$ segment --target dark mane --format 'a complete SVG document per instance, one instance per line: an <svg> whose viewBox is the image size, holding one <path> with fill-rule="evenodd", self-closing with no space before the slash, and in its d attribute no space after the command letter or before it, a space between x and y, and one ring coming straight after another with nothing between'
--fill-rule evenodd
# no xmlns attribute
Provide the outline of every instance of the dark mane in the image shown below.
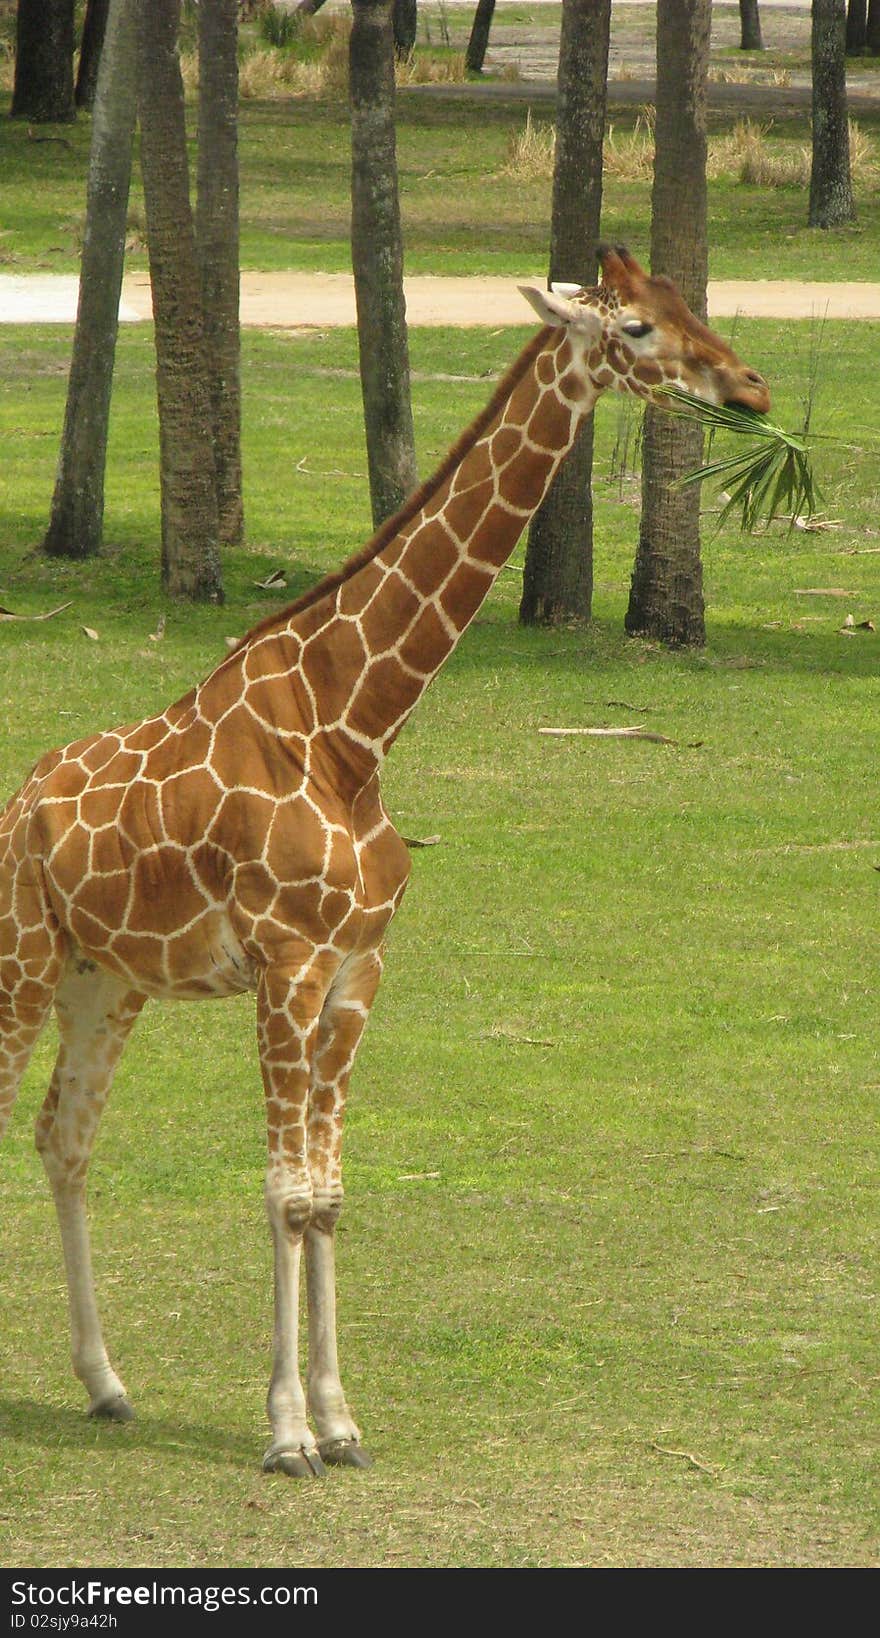
<svg viewBox="0 0 880 1638"><path fill-rule="evenodd" d="M433 475L410 495L397 512L383 522L364 547L346 561L339 570L331 572L286 607L266 617L249 630L229 654L237 653L255 639L270 630L287 624L293 616L308 609L334 592L377 556L404 526L411 521L435 494L486 429L552 334L552 328L546 325L533 337L499 381L488 403L459 437Z"/></svg>

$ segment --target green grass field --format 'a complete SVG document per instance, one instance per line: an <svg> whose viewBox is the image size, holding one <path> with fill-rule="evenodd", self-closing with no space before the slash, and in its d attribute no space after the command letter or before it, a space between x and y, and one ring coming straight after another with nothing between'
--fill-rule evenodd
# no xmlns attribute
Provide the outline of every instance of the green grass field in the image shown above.
<svg viewBox="0 0 880 1638"><path fill-rule="evenodd" d="M415 87L398 96L398 161L407 268L410 273L529 275L546 265L552 172L532 181L504 174L513 140L522 132L530 103L514 85L508 93L479 102ZM243 268L349 270L350 143L348 111L344 99L282 98L242 102L240 126ZM805 188L795 185L765 189L722 176L710 182L711 276L721 278L875 279L880 248L880 101L875 111L860 115L860 127L871 148L872 167L857 187L858 222L833 234L807 228ZM71 272L77 268L83 228L89 121L84 118L37 145L24 124L0 119L0 174L4 178L0 222L0 272ZM647 259L651 178L606 177L603 228L610 240L628 242ZM773 115L772 96L764 122L769 154L810 144L807 112ZM142 195L136 176L131 196L129 269L146 266ZM639 109L615 110L611 119L618 140L634 127ZM735 110L712 118L713 135L728 133L742 115ZM553 121L552 104L541 100L532 111L539 122Z"/></svg>
<svg viewBox="0 0 880 1638"><path fill-rule="evenodd" d="M49 1031L35 1055L2 1153L0 1563L45 1566L614 1565L876 1565L876 1108L880 1079L875 1018L877 646L880 627L877 325L826 325L813 421L828 532L774 531L748 540L704 520L708 648L687 655L624 639L621 628L638 524L638 478L613 464L632 428L612 402L598 414L595 622L588 628L536 633L516 626L522 547L398 746L385 774L386 802L404 834L442 839L414 856L413 882L392 933L386 977L358 1063L346 1138L347 1205L339 1232L342 1377L377 1466L306 1485L260 1474L271 1341L271 1266L262 1202L263 1128L251 1000L147 1010L122 1062L92 1168L91 1211L107 1342L139 1413L132 1428L90 1424L69 1361L58 1232L30 1131L54 1058ZM29 616L72 602L47 623L0 622L0 790L10 794L41 750L103 725L138 718L187 689L273 603L255 583L283 567L292 596L363 540L370 528L354 335L244 335L247 549L227 556L225 609L166 608L159 591L154 360L147 327L120 335L103 558L75 567L31 556L49 515L70 341L63 328L0 331L0 605ZM527 183L501 174L529 106L514 86L475 109L418 89L399 96L401 195L410 272L532 274L546 262L550 178ZM343 101L247 101L241 120L243 266L347 269L349 149ZM880 222L876 177L860 187L858 224L835 235L807 231L801 188L758 189L720 178L710 188L714 277L876 278ZM84 118L49 144L0 119L0 271L72 271L78 263L89 133ZM424 474L479 407L528 331L415 332L411 340L419 463ZM798 425L817 338L811 325L739 322L735 346L773 382L775 419ZM647 253L650 182L608 177L603 231ZM676 744L543 739L538 728L639 722ZM767 134L769 148L808 137L802 116L785 116ZM129 266L144 266L142 203L134 189ZM496 30L531 24L528 6L499 10ZM638 48L649 8L622 10ZM800 68L794 50L762 59Z"/></svg>
<svg viewBox="0 0 880 1638"><path fill-rule="evenodd" d="M864 1565L876 1562L876 1107L880 1076L876 1022L878 632L841 633L847 615L878 622L877 325L827 325L813 426L840 441L817 447L830 532L742 537L705 519L709 646L689 655L626 640L621 630L638 520L637 482L609 475L619 409L601 406L597 482L596 621L587 629L535 633L516 626L521 551L395 750L384 781L389 808L404 833L442 839L414 857L413 882L392 934L387 974L357 1069L346 1143L347 1205L340 1232L342 1373L376 1467L307 1485L260 1475L271 1336L270 1253L262 1206L263 1130L251 1000L148 1010L124 1058L98 1143L90 1200L108 1344L140 1414L132 1428L90 1424L71 1374L57 1233L30 1130L53 1060L48 1033L29 1072L3 1153L0 1562L30 1565ZM99 725L138 717L187 688L269 604L253 583L284 566L293 593L366 536L368 515L354 336L245 335L247 550L228 558L225 609L169 609L164 639L152 643L160 611L151 338L146 328L122 332L111 444L106 556L79 568L27 556L45 524L56 459L69 339L62 330L0 330L0 604L30 615L74 601L46 624L0 623L0 788L10 793L40 750ZM413 334L418 455L425 472L475 411L528 331ZM775 418L794 426L810 369L810 326L740 322L736 348L773 382ZM672 736L677 744L545 740L539 727L638 723Z"/></svg>

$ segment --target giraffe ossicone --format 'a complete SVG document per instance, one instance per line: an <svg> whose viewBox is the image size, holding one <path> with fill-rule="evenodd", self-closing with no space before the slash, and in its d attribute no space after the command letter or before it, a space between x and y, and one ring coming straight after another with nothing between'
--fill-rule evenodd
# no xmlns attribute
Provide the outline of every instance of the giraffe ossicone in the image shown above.
<svg viewBox="0 0 880 1638"><path fill-rule="evenodd" d="M199 686L156 716L75 742L43 757L0 817L0 1134L32 1050L53 1004L61 1035L58 1056L35 1134L56 1202L67 1275L74 1365L94 1414L127 1420L132 1409L104 1346L94 1288L85 1206L86 1174L95 1133L120 1053L146 998L218 997L254 990L268 1132L266 1199L275 1259L274 1361L267 1403L273 1436L263 1466L299 1477L321 1474L326 1463L362 1467L368 1461L342 1388L336 1346L334 1232L342 1201L342 1124L349 1077L381 974L384 933L407 885L410 855L382 805L378 779L385 753L473 618L598 397L610 387L648 397L666 381L714 401L769 408L767 385L691 313L668 280L649 278L625 249L603 249L601 285L525 292L544 322L436 472L342 569L254 628ZM298 1323L300 1264L304 1251L308 1310L308 1388L300 1380Z"/></svg>

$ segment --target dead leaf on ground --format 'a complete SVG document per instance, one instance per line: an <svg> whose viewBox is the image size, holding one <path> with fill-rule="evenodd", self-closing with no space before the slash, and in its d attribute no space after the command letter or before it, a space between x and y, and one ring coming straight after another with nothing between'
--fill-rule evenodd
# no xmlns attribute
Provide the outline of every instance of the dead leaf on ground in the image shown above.
<svg viewBox="0 0 880 1638"><path fill-rule="evenodd" d="M88 638L93 641L99 641L99 633L93 628L84 625L81 629L82 633Z"/></svg>
<svg viewBox="0 0 880 1638"><path fill-rule="evenodd" d="M434 835L426 838L416 838L404 836L401 838L409 849L427 848L440 844L441 840L440 835Z"/></svg>
<svg viewBox="0 0 880 1638"><path fill-rule="evenodd" d="M280 570L275 570L263 580L254 583L257 588L263 590L269 590L286 589L287 583L284 573Z"/></svg>
<svg viewBox="0 0 880 1638"><path fill-rule="evenodd" d="M166 615L160 614L155 632L149 634L149 640L153 642L160 642L164 636L166 624Z"/></svg>

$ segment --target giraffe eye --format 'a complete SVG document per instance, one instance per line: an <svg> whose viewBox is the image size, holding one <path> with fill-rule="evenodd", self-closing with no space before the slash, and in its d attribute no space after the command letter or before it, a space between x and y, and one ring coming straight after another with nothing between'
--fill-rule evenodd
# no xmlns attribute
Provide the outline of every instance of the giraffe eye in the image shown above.
<svg viewBox="0 0 880 1638"><path fill-rule="evenodd" d="M632 320L625 323L622 327L624 333L630 337L638 339L651 334L654 327L649 323L636 320Z"/></svg>

